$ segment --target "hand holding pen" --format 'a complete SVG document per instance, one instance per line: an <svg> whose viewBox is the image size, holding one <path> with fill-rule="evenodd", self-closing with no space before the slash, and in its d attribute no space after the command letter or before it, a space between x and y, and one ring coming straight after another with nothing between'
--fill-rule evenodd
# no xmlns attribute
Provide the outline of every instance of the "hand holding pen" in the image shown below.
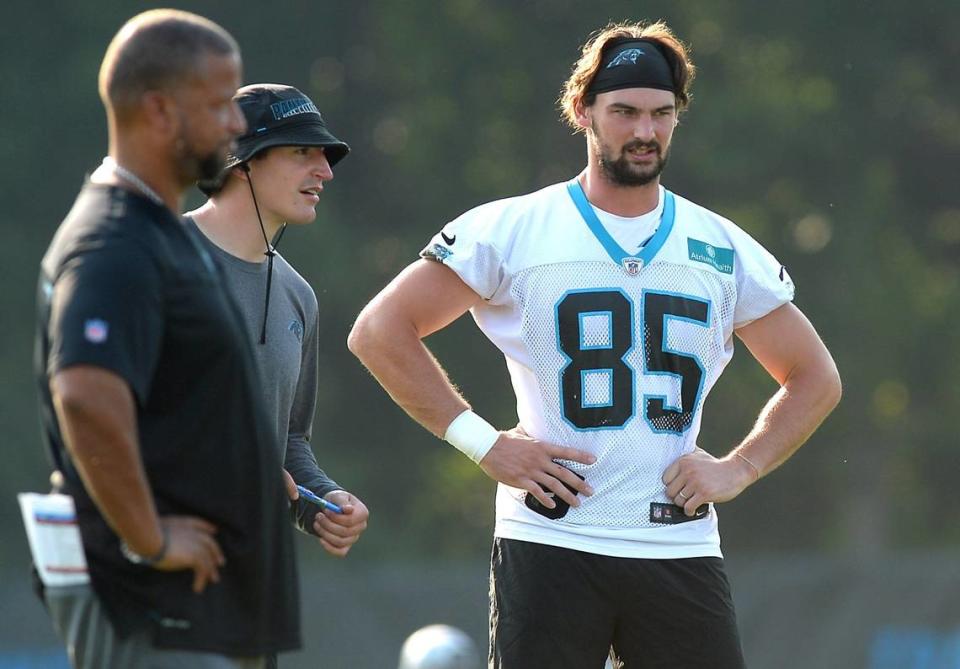
<svg viewBox="0 0 960 669"><path fill-rule="evenodd" d="M341 507L318 496L308 489L300 485L296 486L298 493L307 500L323 508L338 514L342 514L343 510Z"/></svg>

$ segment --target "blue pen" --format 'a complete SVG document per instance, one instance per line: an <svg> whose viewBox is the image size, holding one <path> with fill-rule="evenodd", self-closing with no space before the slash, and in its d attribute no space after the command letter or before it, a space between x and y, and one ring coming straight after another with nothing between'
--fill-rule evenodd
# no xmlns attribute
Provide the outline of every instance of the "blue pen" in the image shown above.
<svg viewBox="0 0 960 669"><path fill-rule="evenodd" d="M318 496L308 489L300 485L296 485L301 496L317 505L341 515L343 512L342 508L336 504L328 501Z"/></svg>

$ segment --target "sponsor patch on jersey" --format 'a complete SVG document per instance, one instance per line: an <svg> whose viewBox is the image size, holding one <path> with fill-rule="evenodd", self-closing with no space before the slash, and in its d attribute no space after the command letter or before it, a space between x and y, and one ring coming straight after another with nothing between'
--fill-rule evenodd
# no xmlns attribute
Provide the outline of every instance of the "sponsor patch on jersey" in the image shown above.
<svg viewBox="0 0 960 669"><path fill-rule="evenodd" d="M88 342L96 344L104 343L108 339L109 326L107 322L98 318L85 320L84 327L84 337Z"/></svg>
<svg viewBox="0 0 960 669"><path fill-rule="evenodd" d="M422 257L443 263L446 258L450 257L454 252L449 248L440 244L435 243L420 253Z"/></svg>
<svg viewBox="0 0 960 669"><path fill-rule="evenodd" d="M733 249L717 247L697 239L688 238L688 251L690 259L699 262L710 265L720 272L732 275L734 266L734 253Z"/></svg>
<svg viewBox="0 0 960 669"><path fill-rule="evenodd" d="M650 515L649 519L651 523L660 524L678 524L692 521L700 519L709 514L709 504L704 504L697 508L693 516L687 516L682 507L672 504L652 502L650 505Z"/></svg>

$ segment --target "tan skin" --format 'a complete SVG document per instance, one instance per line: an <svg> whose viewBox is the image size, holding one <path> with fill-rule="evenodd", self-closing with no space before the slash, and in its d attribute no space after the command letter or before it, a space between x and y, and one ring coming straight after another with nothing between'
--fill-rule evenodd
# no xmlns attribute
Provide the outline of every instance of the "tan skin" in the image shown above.
<svg viewBox="0 0 960 669"><path fill-rule="evenodd" d="M307 225L315 220L317 203L326 183L335 177L322 147L278 146L269 149L248 161L249 173L238 167L231 170L222 190L190 214L204 233L219 246L233 255L251 262L264 262L264 241L250 192L249 181L253 183L267 238L272 240L284 222L293 225Z"/></svg>
<svg viewBox="0 0 960 669"><path fill-rule="evenodd" d="M736 334L780 387L767 403L747 437L724 457L718 459L699 449L678 459L667 468L662 479L667 488L667 496L684 508L687 515L692 515L697 507L707 502L724 502L733 499L751 484L783 463L803 444L838 403L841 395L841 382L833 360L811 324L795 305L787 303L762 318L736 330Z"/></svg>
<svg viewBox="0 0 960 669"><path fill-rule="evenodd" d="M452 420L470 407L452 386L440 366L421 340L453 322L482 299L447 267L430 261L420 260L410 265L364 308L350 334L347 344L397 403L413 418L437 436L442 437ZM529 491L546 507L553 508L556 502L534 482L541 484L572 506L579 506L580 502L561 482L566 482L581 494L592 495L592 488L567 469L555 463L553 459L564 459L587 464L595 462L593 454L531 438L518 428L502 432L493 447L480 462L481 468L494 480Z"/></svg>
<svg viewBox="0 0 960 669"><path fill-rule="evenodd" d="M145 475L139 449L135 399L126 380L110 371L89 365L75 365L58 372L48 382L67 449L87 490L110 526L138 555L151 556L160 553L165 530L168 542L164 558L153 567L164 571L193 570L193 591L202 592L209 583L219 581L219 568L225 564L224 554L215 539L216 527L205 519L192 516L159 516ZM162 197L166 205L175 213L179 212L184 189L191 183L190 162L180 159L183 149L198 155L226 151L234 137L244 131L245 122L232 98L241 80L239 56L208 55L199 65L196 77L171 91L153 91L143 94L138 106L117 118L115 113L109 112L110 155L121 165L137 174ZM93 174L92 180L135 189L112 176Z"/></svg>
<svg viewBox="0 0 960 669"><path fill-rule="evenodd" d="M337 490L324 495L324 499L337 504L344 513L338 514L330 510L325 510L316 516L313 529L319 534L318 541L327 553L335 557L344 558L363 532L367 528L369 512L361 500L347 491ZM300 497L295 482L287 471L283 470L286 491L290 500L296 500Z"/></svg>
<svg viewBox="0 0 960 669"><path fill-rule="evenodd" d="M326 182L334 177L323 147L297 146L277 146L249 161L249 173L237 167L232 170L223 188L203 205L189 214L204 234L218 246L235 256L251 262L265 262L264 241L250 192L249 181L253 183L267 238L272 240L282 224L306 225L316 219L315 207ZM361 499L346 491L336 489L323 496L343 509L342 515L326 510L316 516L314 526L320 544L327 553L336 557L344 558L368 526L369 511ZM299 498L295 483L288 473L284 471L287 494L292 501Z"/></svg>
<svg viewBox="0 0 960 669"><path fill-rule="evenodd" d="M781 464L795 452L837 404L841 393L840 379L831 356L804 315L790 303L736 331L756 359L781 386L762 411L749 435L726 456L718 459L701 450L680 457L662 474L668 495L691 516L701 503L730 501L755 480ZM440 437L453 419L469 406L456 391L421 339L449 325L482 299L450 269L433 261L419 260L407 267L362 310L350 334L347 344L398 404L419 423ZM658 144L661 156L668 150L678 118L672 93L640 88L601 93L590 108L578 103L577 116L588 137L588 164L579 178L590 203L620 216L638 216L653 210L658 202L659 177L644 186L623 187L610 181L601 170L595 148L603 148L611 159L625 156L632 170L647 172L654 165L658 149L622 150L631 143ZM580 494L592 494L590 487L551 461L556 457L591 464L594 459L585 452L533 439L518 429L505 431L479 464L492 479L532 492L549 509L555 504L532 483L538 482L575 507L578 500L559 483L569 482ZM757 470L735 454L739 453L755 465Z"/></svg>
<svg viewBox="0 0 960 669"><path fill-rule="evenodd" d="M224 157L238 135L242 134L246 126L244 118L233 98L241 79L241 63L239 55L210 55L205 56L194 77L171 90L157 90L144 93L137 107L122 114L108 109L109 154L120 165L133 172L162 197L167 206L177 215L181 212L184 191L196 181L198 176L182 155L185 146L193 153L204 155L215 152ZM102 181L129 188L129 184L117 179L106 179Z"/></svg>
<svg viewBox="0 0 960 669"><path fill-rule="evenodd" d="M166 529L168 542L165 557L153 567L165 571L194 570L193 590L200 592L210 583L219 581L218 568L226 563L223 554L214 537L217 528L206 520L192 516L158 516L141 461L137 436L135 400L126 382L114 373L97 367L76 365L57 373L50 382L56 413L67 448L88 492L110 526L138 555L157 555L163 543L162 527Z"/></svg>
<svg viewBox="0 0 960 669"><path fill-rule="evenodd" d="M657 206L659 198L659 177L644 186L623 187L612 182L604 175L597 158L595 147L601 147L610 158L625 157L634 173L641 174L649 173L656 165L657 151L651 148L625 151L621 148L633 142L659 145L659 153L664 156L669 149L678 120L674 97L671 92L653 89L636 88L615 91L598 95L593 105L587 107L581 102L575 106L577 121L587 134L588 148L588 165L578 178L590 202L605 211L624 217L636 217L652 211ZM600 134L593 133L594 125Z"/></svg>

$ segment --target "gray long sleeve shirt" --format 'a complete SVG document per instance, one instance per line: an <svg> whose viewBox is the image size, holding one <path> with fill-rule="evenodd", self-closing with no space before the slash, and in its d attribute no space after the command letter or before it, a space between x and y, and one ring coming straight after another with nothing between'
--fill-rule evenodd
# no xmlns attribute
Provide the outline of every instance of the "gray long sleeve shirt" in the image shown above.
<svg viewBox="0 0 960 669"><path fill-rule="evenodd" d="M278 442L285 451L277 455L296 482L321 496L340 488L318 465L310 445L318 379L318 304L314 291L303 277L278 253L274 258L273 273L265 344L259 344L266 292L267 262L252 263L233 256L216 245L199 230L191 217L185 217L186 224L197 230L213 256L220 264L229 289L241 311L253 347L263 386L261 390L264 403L276 424Z"/></svg>

